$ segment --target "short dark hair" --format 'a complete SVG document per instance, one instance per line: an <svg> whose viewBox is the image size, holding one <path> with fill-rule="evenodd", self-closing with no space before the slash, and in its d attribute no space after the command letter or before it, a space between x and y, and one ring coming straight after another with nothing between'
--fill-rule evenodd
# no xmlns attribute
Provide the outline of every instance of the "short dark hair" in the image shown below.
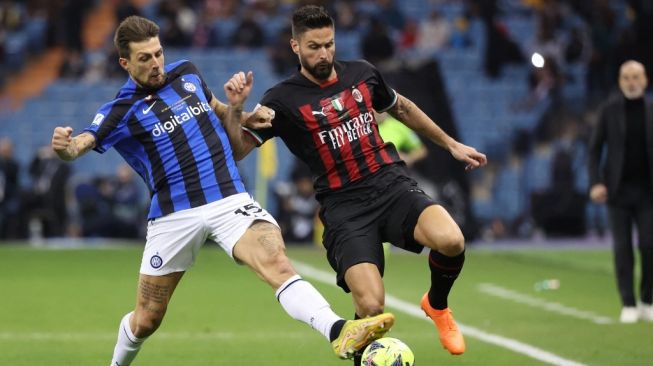
<svg viewBox="0 0 653 366"><path fill-rule="evenodd" d="M334 20L322 6L310 5L299 7L293 14L292 21L292 34L293 38L297 38L308 30L317 29L328 27L334 28Z"/></svg>
<svg viewBox="0 0 653 366"><path fill-rule="evenodd" d="M117 28L114 37L114 44L121 58L129 58L130 53L129 42L139 42L147 40L151 38L159 36L159 26L150 20L139 16L129 16L122 21Z"/></svg>

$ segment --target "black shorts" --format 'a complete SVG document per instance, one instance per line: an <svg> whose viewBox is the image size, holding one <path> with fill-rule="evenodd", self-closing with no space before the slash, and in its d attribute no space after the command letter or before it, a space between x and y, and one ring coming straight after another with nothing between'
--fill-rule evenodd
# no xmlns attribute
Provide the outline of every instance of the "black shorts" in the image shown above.
<svg viewBox="0 0 653 366"><path fill-rule="evenodd" d="M323 198L321 204L320 217L325 227L323 242L327 252L328 261L337 274L337 283L346 293L350 291L344 279L344 275L347 269L359 263L375 263L382 276L384 272L384 256L382 242L389 242L395 246L418 254L425 248L414 239L414 229L420 215L426 207L436 204L433 200L420 189L416 181L408 176L405 167L396 164L385 167L379 172L347 188L344 192L336 191Z"/></svg>

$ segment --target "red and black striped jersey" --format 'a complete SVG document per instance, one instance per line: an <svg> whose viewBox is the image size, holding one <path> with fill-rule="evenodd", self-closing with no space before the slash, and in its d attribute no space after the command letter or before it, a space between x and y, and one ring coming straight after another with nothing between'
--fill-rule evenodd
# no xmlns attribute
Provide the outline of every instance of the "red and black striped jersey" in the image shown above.
<svg viewBox="0 0 653 366"><path fill-rule="evenodd" d="M275 114L272 127L264 130L251 131L259 143L276 136L281 137L291 152L308 165L311 169L318 198L377 172L384 166L401 161L393 144L385 144L380 135L373 111L383 112L394 106L397 100L397 93L386 84L382 76L374 66L365 61L336 61L334 65L337 75L336 79L321 85L316 84L305 77L298 71L289 78L276 85L267 91L260 103L274 110Z"/></svg>

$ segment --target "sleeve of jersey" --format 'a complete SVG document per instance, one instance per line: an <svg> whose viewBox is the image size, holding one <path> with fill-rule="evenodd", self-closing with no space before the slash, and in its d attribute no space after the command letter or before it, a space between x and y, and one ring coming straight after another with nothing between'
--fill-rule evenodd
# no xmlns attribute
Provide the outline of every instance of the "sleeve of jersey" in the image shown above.
<svg viewBox="0 0 653 366"><path fill-rule="evenodd" d="M374 109L378 112L381 113L385 112L391 108L396 104L398 97L396 92L385 81L379 70L371 64L366 62L372 73L372 79L374 83L372 94L372 101Z"/></svg>
<svg viewBox="0 0 653 366"><path fill-rule="evenodd" d="M278 135L277 131L277 127L281 124L284 117L282 112L279 107L272 103L266 103L266 99L267 95L265 95L261 103L257 104L253 111L255 111L263 105L273 110L274 112L274 118L272 121L272 127L264 129L258 129L254 130L244 126L241 127L245 133L253 139L258 147L262 145L266 141Z"/></svg>
<svg viewBox="0 0 653 366"><path fill-rule="evenodd" d="M126 115L126 106L122 106L119 102L113 101L102 106L97 112L91 124L83 131L93 134L96 140L96 145L94 150L102 154L118 142L130 134L125 124Z"/></svg>

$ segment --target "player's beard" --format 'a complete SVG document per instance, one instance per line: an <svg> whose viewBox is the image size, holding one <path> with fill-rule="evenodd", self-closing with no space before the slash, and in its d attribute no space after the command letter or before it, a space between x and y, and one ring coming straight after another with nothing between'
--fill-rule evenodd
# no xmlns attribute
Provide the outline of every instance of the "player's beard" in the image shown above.
<svg viewBox="0 0 653 366"><path fill-rule="evenodd" d="M167 77L165 73L159 73L161 74L156 74L156 76L151 75L153 74L148 75L147 79L143 80L137 80L138 83L142 88L147 89L157 89L164 85Z"/></svg>
<svg viewBox="0 0 653 366"><path fill-rule="evenodd" d="M311 67L305 59L301 60L302 65L310 75L314 77L317 80L322 81L326 81L329 77L333 69L333 62L323 61L319 62Z"/></svg>

